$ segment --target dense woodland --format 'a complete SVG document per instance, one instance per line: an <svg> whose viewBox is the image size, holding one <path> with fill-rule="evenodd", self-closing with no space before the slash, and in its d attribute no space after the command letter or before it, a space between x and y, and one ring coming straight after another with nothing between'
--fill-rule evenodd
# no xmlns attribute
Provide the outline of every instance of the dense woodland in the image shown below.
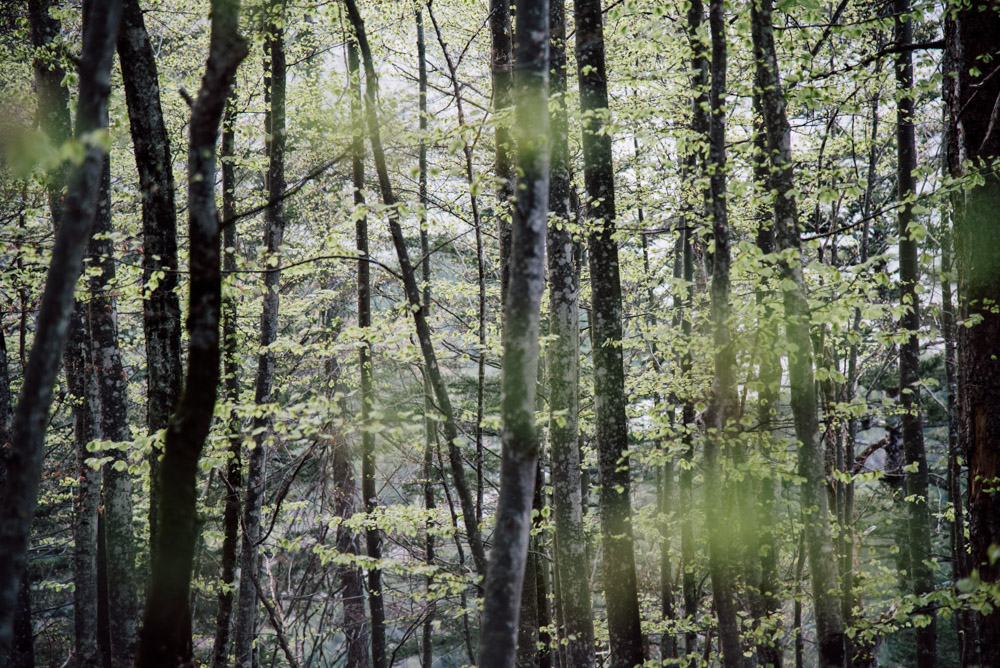
<svg viewBox="0 0 1000 668"><path fill-rule="evenodd" d="M0 23L0 666L160 667L455 666L562 668L657 666L1000 666L1000 273L1000 2L960 0L685 0L22 0L4 0Z"/></svg>

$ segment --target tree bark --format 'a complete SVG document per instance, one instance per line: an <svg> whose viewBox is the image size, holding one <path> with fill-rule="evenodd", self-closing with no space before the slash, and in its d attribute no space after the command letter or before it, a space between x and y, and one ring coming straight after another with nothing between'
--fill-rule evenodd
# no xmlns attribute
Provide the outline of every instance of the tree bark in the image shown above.
<svg viewBox="0 0 1000 668"><path fill-rule="evenodd" d="M796 436L799 441L798 471L802 478L801 493L817 630L819 666L839 667L845 664L845 637L838 593L836 554L832 543L825 490L812 359L809 304L803 271L791 151L791 137L774 44L771 0L752 4L751 22L757 85L761 91L761 108L767 135L771 169L772 189L777 192L774 201L776 243L780 252L795 259L780 261L787 338L790 344L789 365L791 400Z"/></svg>
<svg viewBox="0 0 1000 668"><path fill-rule="evenodd" d="M237 552L240 535L240 490L242 486L242 428L234 406L239 402L241 368L238 357L238 335L237 331L238 303L231 286L223 295L223 329L224 385L225 399L230 408L227 427L228 444L225 485L225 503L223 521L223 542L220 560L220 583L213 650L212 668L226 668L229 664L229 645L236 574ZM234 157L236 110L235 83L226 104L223 121L220 154L222 177L223 271L231 277L236 270L236 201L235 197L236 179Z"/></svg>
<svg viewBox="0 0 1000 668"><path fill-rule="evenodd" d="M161 107L156 60L138 0L123 0L123 12L117 47L120 61L130 64L122 72L132 140L142 200L143 254L143 327L145 336L147 381L147 405L146 424L150 435L165 429L180 396L181 384L181 310L176 290L178 283L177 227L175 201L175 186L169 140ZM156 543L160 493L159 484L160 451L155 447L150 456L150 547Z"/></svg>
<svg viewBox="0 0 1000 668"><path fill-rule="evenodd" d="M926 619L926 623L916 626L918 668L933 668L936 664L937 654L936 611L926 598L935 588L931 548L931 522L928 491L928 468L923 436L920 390L920 345L919 334L920 324L918 243L910 228L915 224L913 206L916 199L916 179L917 157L914 127L914 104L912 52L906 49L913 41L913 17L910 13L910 0L894 0L895 43L903 49L896 55L895 75L898 88L897 111L897 167L898 199L902 206L898 210L900 302L906 310L900 318L900 329L909 335L899 347L900 401L903 411L901 416L905 469L909 572L914 595L921 599L914 612Z"/></svg>
<svg viewBox="0 0 1000 668"><path fill-rule="evenodd" d="M519 178L513 213L511 261L512 269L504 315L505 324L501 406L502 430L502 458L493 547L486 582L479 651L480 667L513 666L517 647L518 618L529 538L539 444L534 424L535 394L539 348L539 312L544 283L545 229L548 209L550 156L548 102L549 64L549 4L547 0L520 3L517 15L517 41L515 45L515 140Z"/></svg>
<svg viewBox="0 0 1000 668"><path fill-rule="evenodd" d="M509 121L502 118L514 106L513 93L513 46L510 0L490 0L489 24L491 39L491 72L493 91L493 111L496 118L495 133L495 152L494 173L497 180L497 229L500 242L500 269L501 303L505 305L510 278L511 228L511 204L514 196L515 174L512 158L513 150Z"/></svg>
<svg viewBox="0 0 1000 668"><path fill-rule="evenodd" d="M31 523L36 507L47 419L60 359L69 329L75 284L82 270L83 256L95 214L101 169L106 152L96 141L86 146L83 162L70 171L65 199L56 218L59 224L35 330L35 340L31 351L13 421L11 447L7 460L7 482L0 497L0 656L8 656L13 640L12 623L18 595L26 568L26 555ZM81 139L103 131L110 83L110 70L120 13L120 2L107 0L92 7L105 20L90 23L84 35L80 64L76 136ZM33 33L46 34L49 27L37 20L39 12L47 14L47 4L32 5ZM40 102L46 114L60 103L61 94L47 89L57 99Z"/></svg>
<svg viewBox="0 0 1000 668"><path fill-rule="evenodd" d="M188 200L191 285L187 326L189 336L188 369L184 391L167 427L164 456L161 470L162 496L170 502L160 505L157 539L152 558L152 576L141 635L138 664L142 668L170 668L192 661L192 647L189 591L197 529L195 486L200 455L211 424L219 376L220 349L219 332L221 302L220 233L215 200L215 155L220 123L237 67L248 52L246 44L238 32L239 0L212 0L211 33L207 63L200 90L192 108L188 154Z"/></svg>
<svg viewBox="0 0 1000 668"><path fill-rule="evenodd" d="M713 251L710 294L714 355L714 374L712 391L705 418L707 432L704 447L705 509L709 542L709 567L723 663L728 668L737 668L743 663L734 593L732 554L726 534L731 522L727 512L721 470L720 454L726 446L726 436L730 419L736 408L735 354L729 329L730 307L729 303L731 252L726 193L725 104L727 54L724 7L722 0L710 0L709 16L712 50L711 79L709 94L710 122L708 135L709 155L706 168L710 183L709 205L712 224Z"/></svg>
<svg viewBox="0 0 1000 668"><path fill-rule="evenodd" d="M978 570L980 579L988 584L1000 582L1000 561L989 560L989 546L1000 543L1000 492L996 483L1000 466L1000 414L995 407L1000 404L1000 316L995 301L1000 291L1000 227L995 224L1000 199L1000 179L995 164L1000 154L1000 134L995 127L996 102L1000 95L1000 77L995 76L996 35L1000 33L1000 9L995 1L957 11L948 46L953 56L957 73L956 92L952 100L960 157L971 162L970 171L979 173L982 182L966 188L964 206L954 222L960 314L967 327L958 327L959 384L959 432L962 451L969 467L968 510L972 569ZM983 665L1000 665L1000 614L980 615L978 627L979 662Z"/></svg>
<svg viewBox="0 0 1000 668"><path fill-rule="evenodd" d="M628 436L624 389L624 371L621 347L622 335L622 300L615 226L614 180L610 134L607 130L608 101L601 5L600 0L575 0L576 48L583 126L584 178L588 199L588 241L592 283L592 342L594 361L595 436L597 444L601 484L600 499L605 593L613 668L630 668L644 661L637 594L631 512L629 467L627 458Z"/></svg>
<svg viewBox="0 0 1000 668"><path fill-rule="evenodd" d="M549 210L553 218L547 230L547 258L549 277L549 335L554 338L547 349L549 384L549 435L555 533L554 545L556 578L566 641L565 654L569 667L592 668L595 662L593 616L582 509L581 466L579 446L579 278L575 257L575 243L569 227L575 221L570 202L571 181L568 136L565 1L550 0L551 57L550 106L551 162Z"/></svg>
<svg viewBox="0 0 1000 668"><path fill-rule="evenodd" d="M475 505L470 493L458 444L459 438L458 429L447 388L437 362L430 331L416 278L400 225L398 207L389 179L379 126L376 93L377 84L373 61L361 17L354 0L345 0L350 20L355 30L364 65L366 86L365 97L367 126L383 202L388 210L390 232L398 259L406 297L413 315L418 338L426 369L440 411L443 415L443 428L455 485L461 504L468 539L478 574L485 574L487 565L481 534L475 515Z"/></svg>
<svg viewBox="0 0 1000 668"><path fill-rule="evenodd" d="M89 242L89 253L93 264L101 273L91 276L88 312L91 356L100 408L100 433L103 440L117 443L130 442L127 411L128 400L127 385L118 344L117 307L114 295L117 289L113 242L111 235L113 231L110 190L110 160L105 158L92 237ZM132 530L132 482L129 474L127 457L120 447L115 447L100 454L112 458L101 469L103 477L103 529L105 533L109 624L111 650L110 663L113 668L123 668L133 665L137 643L138 586L135 574L135 548ZM85 15L85 21L94 19Z"/></svg>

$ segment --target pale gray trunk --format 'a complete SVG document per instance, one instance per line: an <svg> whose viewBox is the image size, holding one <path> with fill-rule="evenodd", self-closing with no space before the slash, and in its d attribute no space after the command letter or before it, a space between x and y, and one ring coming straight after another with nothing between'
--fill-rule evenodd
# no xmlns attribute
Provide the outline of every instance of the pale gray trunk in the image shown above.
<svg viewBox="0 0 1000 668"><path fill-rule="evenodd" d="M530 531L539 443L534 424L536 378L539 350L539 309L544 286L545 236L549 191L548 85L549 75L549 4L547 0L519 4L517 18L518 41L515 46L516 88L515 136L519 177L514 207L511 258L512 268L504 314L505 328L503 350L501 411L502 425L502 459L493 546L485 588L478 664L485 668L514 665L518 636L518 619Z"/></svg>

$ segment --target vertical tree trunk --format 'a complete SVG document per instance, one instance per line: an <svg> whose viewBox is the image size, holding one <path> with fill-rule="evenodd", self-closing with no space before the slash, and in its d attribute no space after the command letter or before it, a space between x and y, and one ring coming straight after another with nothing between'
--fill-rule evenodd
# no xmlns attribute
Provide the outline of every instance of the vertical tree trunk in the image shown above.
<svg viewBox="0 0 1000 668"><path fill-rule="evenodd" d="M801 493L817 630L819 665L823 667L839 667L845 664L845 637L838 593L836 554L832 542L820 444L810 331L810 314L802 263L792 164L790 132L774 44L771 0L752 4L751 21L757 85L761 91L761 107L768 140L773 190L777 191L774 201L776 242L780 251L794 255L795 261L784 260L780 263L787 338L790 344L789 367L792 409L799 446L799 474L802 478Z"/></svg>
<svg viewBox="0 0 1000 668"><path fill-rule="evenodd" d="M588 238L592 284L592 335L594 362L595 427L601 483L600 497L605 595L607 603L612 667L629 668L643 661L642 637L640 627L631 516L629 461L623 458L628 445L622 350L622 300L615 226L614 181L610 135L606 126L608 101L601 5L600 0L575 0L576 47L583 126L584 177L588 199Z"/></svg>
<svg viewBox="0 0 1000 668"><path fill-rule="evenodd" d="M568 667L592 668L595 662L593 616L583 521L580 453L579 448L579 279L575 258L575 244L568 225L574 221L570 199L571 182L568 137L565 0L550 0L551 58L550 107L551 165L549 209L553 217L547 232L547 260L549 276L549 334L553 338L547 350L549 383L549 434L555 532L554 549L556 578L564 628Z"/></svg>
<svg viewBox="0 0 1000 668"><path fill-rule="evenodd" d="M257 633L258 596L253 581L258 578L261 511L265 488L265 471L268 447L267 439L272 429L272 410L275 364L275 357L271 346L277 338L281 271L281 248L285 226L283 198L285 187L284 159L285 147L285 85L284 4L282 0L271 0L266 9L264 44L264 84L266 112L265 123L265 148L268 156L267 185L269 203L265 210L263 242L266 249L261 318L258 363L255 381L255 403L263 408L262 414L254 419L255 445L249 457L243 512L243 534L241 546L241 573L235 634L236 665L240 668L250 668L255 665L253 641Z"/></svg>
<svg viewBox="0 0 1000 668"><path fill-rule="evenodd" d="M220 350L219 333L221 301L220 233L215 200L215 154L221 118L237 68L247 53L247 45L238 32L239 0L212 0L211 33L206 71L191 113L188 158L188 197L191 289L187 324L189 335L188 370L184 392L168 425L161 471L162 495L167 502L160 505L157 539L152 558L152 576L141 635L138 665L142 668L171 668L192 660L191 623L188 600L197 532L195 486L200 455L211 424L219 375Z"/></svg>
<svg viewBox="0 0 1000 668"><path fill-rule="evenodd" d="M362 469L362 495L365 512L370 514L375 511L378 503L376 490L374 436L370 428L370 414L373 402L371 347L367 332L371 329L371 290L367 258L369 254L367 215L361 215L356 222L356 244L359 257L363 259L358 262L357 293L358 325L365 333L366 340L359 350L359 369L361 405ZM385 614L380 569L376 562L381 558L381 533L376 525L369 523L366 532L367 554L376 563L368 571L368 597L371 616L371 640L373 668L386 668ZM349 38L347 43L351 96L352 140L352 178L355 207L364 207L364 124L357 43Z"/></svg>
<svg viewBox="0 0 1000 668"><path fill-rule="evenodd" d="M213 650L212 668L227 668L229 661L229 644L234 597L233 586L235 581L240 522L240 490L242 486L242 434L240 420L234 408L239 401L241 368L238 358L238 335L237 331L238 303L232 287L223 296L223 327L224 385L225 399L230 408L226 430L228 443L225 484L226 488L223 524L223 542L220 560L220 584ZM222 179L223 271L231 278L236 270L236 202L235 197L236 179L234 159L236 100L235 83L227 101L223 120L220 156Z"/></svg>
<svg viewBox="0 0 1000 668"><path fill-rule="evenodd" d="M933 668L936 664L937 653L936 610L925 598L935 590L931 548L931 522L928 491L928 469L924 443L921 411L919 353L920 306L918 293L919 269L917 241L910 232L914 222L913 205L916 199L916 179L917 158L914 127L913 69L911 52L907 48L913 43L913 18L910 14L910 0L894 0L895 43L903 49L896 57L895 75L898 88L897 115L897 167L898 198L902 206L898 211L900 302L906 310L900 320L900 328L910 336L899 347L900 401L903 411L901 416L905 469L908 545L910 565L909 573L914 595L924 600L916 607L915 613L928 618L927 623L916 626L918 668Z"/></svg>
<svg viewBox="0 0 1000 668"><path fill-rule="evenodd" d="M549 1L535 0L518 5L515 53L515 137L519 180L514 203L511 257L511 275L504 315L505 322L501 411L502 424L502 458L493 547L486 582L478 664L485 667L513 666L518 633L518 616L527 555L539 444L534 424L535 394L539 348L539 308L544 285L545 232L548 208L550 156L548 102L549 64Z"/></svg>
<svg viewBox="0 0 1000 668"><path fill-rule="evenodd" d="M101 169L106 152L95 142L86 147L83 161L71 170L64 201L56 207L59 225L35 330L35 340L31 351L13 421L11 443L7 459L7 482L0 497L0 656L7 656L12 646L14 613L26 568L26 555L31 523L36 507L47 419L60 359L68 335L75 284L82 270L83 256L95 213ZM79 74L80 83L77 107L77 137L84 137L104 130L111 63L120 14L120 3L114 0L96 3L91 9L104 20L91 22L84 35ZM38 33L44 43L52 22L40 20L39 14L48 12L47 4L40 2L30 7L34 33ZM45 116L63 99L59 93L46 88L56 98L40 101ZM61 179L53 179L61 186Z"/></svg>
<svg viewBox="0 0 1000 668"><path fill-rule="evenodd" d="M513 107L513 60L510 0L490 0L489 26L491 37L491 71L493 90L493 110L496 117L495 136L495 177L497 181L497 208L496 213L497 229L500 242L500 266L501 304L505 304L510 277L511 227L511 203L514 195L515 175L512 157L513 144L511 138L509 121L501 117Z"/></svg>
<svg viewBox="0 0 1000 668"><path fill-rule="evenodd" d="M734 595L732 555L727 534L730 526L721 472L720 454L726 446L726 437L729 420L736 406L735 354L729 329L730 242L726 192L725 115L724 109L727 59L724 7L722 0L710 0L709 16L712 50L711 80L709 98L711 114L708 137L709 153L706 169L710 182L710 208L714 249L712 256L711 289L711 314L714 354L714 374L712 391L705 419L707 431L704 448L705 509L709 542L709 567L723 663L728 668L736 668L743 663Z"/></svg>
<svg viewBox="0 0 1000 668"><path fill-rule="evenodd" d="M374 66L361 17L354 0L345 0L349 18L355 30L364 65L366 88L365 93L367 126L383 202L388 209L390 231L400 267L406 297L413 315L418 338L426 369L440 411L443 416L443 428L456 490L459 496L466 530L477 572L484 574L486 570L486 557L481 534L475 515L475 505L469 491L460 450L458 429L447 388L437 362L430 331L416 278L400 225L397 204L389 179L379 126L376 93L377 84Z"/></svg>
<svg viewBox="0 0 1000 668"><path fill-rule="evenodd" d="M113 242L111 235L113 231L110 190L110 160L105 158L92 236L89 242L89 254L100 273L92 276L90 282L89 322L91 355L100 405L100 434L104 440L119 443L130 441L127 411L127 384L118 344L117 307L114 294L117 289ZM108 591L109 632L111 643L111 666L121 668L133 665L137 642L138 586L135 574L135 549L132 531L132 486L126 454L117 446L103 454L112 458L102 469L103 481L103 525L107 548L106 560ZM85 16L85 21L94 20L93 16Z"/></svg>
<svg viewBox="0 0 1000 668"><path fill-rule="evenodd" d="M952 103L960 155L971 162L971 170L981 173L982 183L966 188L964 204L954 223L961 319L972 326L958 328L959 381L959 432L962 452L969 466L968 509L972 569L977 569L984 583L1000 582L1000 562L989 559L989 546L1000 543L1000 492L996 483L1000 466L1000 415L996 408L1000 403L1000 314L995 306L1000 289L1000 226L996 226L996 213L1000 203L1000 178L993 163L1000 157L1000 133L995 129L996 101L1000 96L1000 78L994 75L995 66L985 64L996 54L996 35L1000 33L1000 15L994 2L957 11L954 31L950 31L948 47L953 55L958 77ZM1000 665L1000 613L979 616L978 641L981 665Z"/></svg>
<svg viewBox="0 0 1000 668"><path fill-rule="evenodd" d="M165 428L180 396L181 382L181 317L179 299L176 290L178 284L177 229L174 197L175 189L169 140L161 109L156 59L137 0L123 0L123 12L117 47L120 60L130 65L121 69L142 201L143 246L143 327L145 335L147 379L147 429L152 435ZM160 491L159 486L160 452L155 448L150 457L150 547L156 543Z"/></svg>

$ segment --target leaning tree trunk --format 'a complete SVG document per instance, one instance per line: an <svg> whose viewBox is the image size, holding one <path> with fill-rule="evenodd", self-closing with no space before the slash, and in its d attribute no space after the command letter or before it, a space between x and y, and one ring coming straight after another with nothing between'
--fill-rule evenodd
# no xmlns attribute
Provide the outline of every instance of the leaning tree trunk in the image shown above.
<svg viewBox="0 0 1000 668"><path fill-rule="evenodd" d="M0 496L0 656L8 656L12 642L12 621L26 566L26 556L31 522L36 508L46 426L61 355L67 338L73 306L75 284L82 271L83 257L95 213L102 167L106 152L99 142L89 141L86 146L83 161L73 168L68 178L41 306L35 325L35 337L13 421L12 442L7 461L7 482ZM105 118L110 81L110 71L120 14L120 3L116 0L94 0L87 10L103 20L87 22L80 59L76 136L83 138L106 132ZM48 8L40 3L31 7L33 19Z"/></svg>
<svg viewBox="0 0 1000 668"><path fill-rule="evenodd" d="M566 641L565 656L570 666L585 668L594 667L594 627L582 510L581 465L578 432L579 406L579 279L576 265L574 240L568 225L574 220L570 200L571 179L568 140L567 84L564 0L550 0L551 60L550 104L551 164L549 209L554 219L547 230L547 257L549 276L549 335L553 338L547 350L549 382L549 425L555 532L554 546L556 578Z"/></svg>
<svg viewBox="0 0 1000 668"><path fill-rule="evenodd" d="M622 300L615 225L614 181L610 133L606 123L608 100L601 4L600 0L575 0L576 48L583 127L584 179L588 198L588 238L591 273L591 318L594 377L595 429L601 483L600 500L603 553L603 574L611 651L611 663L614 668L629 668L643 662L642 634L640 626L631 515L629 462L624 456L628 446L628 439L622 351Z"/></svg>
<svg viewBox="0 0 1000 668"><path fill-rule="evenodd" d="M726 192L725 120L723 106L725 95L727 56L724 8L722 0L711 0L709 14L712 50L711 79L709 94L710 122L708 135L709 153L706 169L710 182L709 208L711 216L714 246L710 294L715 368L711 395L705 419L707 433L704 445L705 508L709 547L709 567L723 663L728 668L737 668L743 662L734 592L732 556L727 534L729 526L721 470L720 454L726 446L726 436L730 418L736 408L735 352L729 326L731 308L729 303L731 254Z"/></svg>
<svg viewBox="0 0 1000 668"><path fill-rule="evenodd" d="M794 257L794 261L782 260L780 264L787 338L790 344L789 369L791 404L799 446L798 469L801 479L801 498L806 522L805 531L812 585L820 667L839 667L845 664L845 636L838 592L836 553L833 548L825 487L823 455L820 445L807 289L803 272L791 151L791 135L775 49L772 22L772 0L752 4L751 21L757 85L761 91L761 108L767 135L771 169L772 190L777 192L774 201L776 244L780 253Z"/></svg>
<svg viewBox="0 0 1000 668"><path fill-rule="evenodd" d="M959 382L959 436L969 470L969 502L968 515L972 569L978 569L981 580L992 585L1000 581L1000 560L990 559L990 547L1000 543L1000 486L996 485L1000 463L1000 380L1000 314L995 303L1000 290L1000 228L995 221L1000 202L1000 176L995 165L1000 155L1000 133L996 129L997 101L1000 97L1000 78L995 73L996 37L1000 32L1000 13L995 3L983 3L958 12L947 45L954 58L957 81L952 103L961 156L971 162L971 169L981 177L981 182L966 189L964 207L955 222L956 259L961 319L971 326L958 328ZM978 625L979 662L985 666L1000 665L1000 613L979 616Z"/></svg>
<svg viewBox="0 0 1000 668"><path fill-rule="evenodd" d="M239 0L212 0L211 34L205 74L191 113L188 158L188 200L191 285L187 326L189 335L188 368L185 387L178 406L167 427L161 474L162 491L157 540L152 557L152 574L140 643L138 665L142 668L171 668L193 660L189 595L194 551L198 533L195 489L200 455L211 425L219 377L220 348L219 331L221 302L220 233L215 198L215 150L225 103L238 66L247 53L247 45L238 32Z"/></svg>
<svg viewBox="0 0 1000 668"><path fill-rule="evenodd" d="M549 191L548 81L549 0L536 0L519 4L517 18L518 41L515 45L516 95L515 137L517 170L520 174L514 205L511 256L512 269L504 316L505 326L502 371L502 457L493 546L486 582L479 651L479 666L512 666L517 652L518 622L530 530L539 443L534 423L535 393L539 347L539 312L544 283L544 250Z"/></svg>
<svg viewBox="0 0 1000 668"><path fill-rule="evenodd" d="M130 65L121 69L142 201L143 248L143 326L145 337L147 379L147 430L152 435L165 428L179 398L181 386L181 313L177 291L178 273L176 209L174 199L175 187L169 141L161 107L156 60L138 0L123 0L123 12L117 47L120 61ZM159 479L160 451L155 447L149 458L150 470L150 547L156 543L159 506Z"/></svg>
<svg viewBox="0 0 1000 668"><path fill-rule="evenodd" d="M425 308L421 302L421 296L400 224L400 214L389 178L379 125L376 95L377 84L373 61L364 28L364 24L354 0L345 0L349 18L354 28L364 64L366 88L365 92L366 118L372 151L383 201L388 210L390 231L400 267L400 274L404 284L404 291L414 319L417 336L425 364L426 371L443 417L443 428L456 490L460 501L468 539L478 574L485 574L487 566L485 550L475 512L475 506L465 475L461 452L458 446L459 436L457 425L449 394L436 358Z"/></svg>
<svg viewBox="0 0 1000 668"><path fill-rule="evenodd" d="M911 230L915 225L913 206L916 199L916 180L917 156L915 139L912 54L908 47L913 43L913 17L910 13L910 0L894 0L895 42L902 50L896 56L895 76L898 88L897 109L897 168L898 198L902 206L898 210L900 301L905 310L900 320L900 328L909 335L899 346L900 397L903 446L906 465L905 474L909 563L909 573L914 595L921 599L914 612L925 617L930 621L916 628L918 668L932 668L936 665L937 643L935 606L925 599L935 588L931 548L931 521L928 491L928 468L923 436L920 391L920 342L918 333L920 326L918 243Z"/></svg>
<svg viewBox="0 0 1000 668"><path fill-rule="evenodd" d="M285 93L284 6L282 0L272 0L266 10L264 45L265 76L264 81L265 103L267 107L265 121L265 147L268 158L267 178L268 204L265 208L263 242L266 250L260 330L259 351L255 387L255 404L263 409L253 420L255 446L249 454L246 486L243 509L243 531L240 556L241 572L234 642L236 665L240 668L251 668L254 664L254 642L257 632L258 595L254 581L259 579L259 548L262 506L265 488L265 466L268 448L267 441L273 425L272 411L275 365L275 356L272 345L277 338L281 271L281 249L285 225L283 199L285 188L284 154L285 150Z"/></svg>

